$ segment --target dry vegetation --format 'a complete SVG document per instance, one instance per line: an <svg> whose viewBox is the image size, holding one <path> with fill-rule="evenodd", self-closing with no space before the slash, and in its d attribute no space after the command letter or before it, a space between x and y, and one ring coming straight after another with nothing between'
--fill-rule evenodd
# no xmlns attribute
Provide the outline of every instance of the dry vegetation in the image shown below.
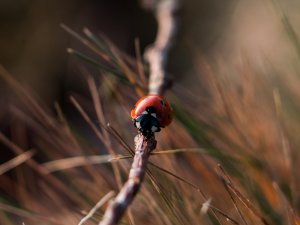
<svg viewBox="0 0 300 225"><path fill-rule="evenodd" d="M121 224L256 224L284 224L299 225L300 196L299 109L300 92L299 61L295 63L292 72L287 73L279 69L266 58L262 67L258 68L252 64L245 54L237 66L211 62L195 51L192 64L194 71L194 85L202 88L195 92L175 81L173 87L167 95L174 108L174 120L172 124L157 135L158 146L150 159L149 170L140 192ZM11 151L11 160L0 165L0 224L10 225L23 223L27 225L40 224L77 224L100 199L112 190L117 192L127 177L131 161L130 151L133 147L133 138L136 132L130 119L129 113L137 98L145 93L147 86L147 77L142 71L142 62L131 57L120 51L108 40L85 29L82 37L65 27L65 29L97 55L97 58L91 58L71 48L68 52L98 68L98 73L92 76L84 67L80 67L87 92L85 96L76 93L70 94L69 102L77 114L77 122L67 117L59 104L55 103L53 108L47 108L35 93L26 86L19 83L1 66L0 71L0 80L6 84L10 92L9 107L11 115L11 125L6 133L0 133L1 151ZM283 24L291 45L297 50L299 43L287 18L284 17ZM98 224L105 209L105 204L84 224ZM19 146L29 146L26 150Z"/></svg>

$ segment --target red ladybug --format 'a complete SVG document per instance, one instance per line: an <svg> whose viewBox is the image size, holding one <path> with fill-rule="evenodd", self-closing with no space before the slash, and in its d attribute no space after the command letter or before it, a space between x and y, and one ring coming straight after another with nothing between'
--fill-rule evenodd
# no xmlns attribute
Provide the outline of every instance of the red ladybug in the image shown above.
<svg viewBox="0 0 300 225"><path fill-rule="evenodd" d="M163 128L171 123L172 119L172 109L170 105L167 100L163 97L159 95L155 94L150 94L145 96L138 100L131 112L131 116L134 122L134 126L144 135L148 135L155 132L159 132L161 127Z"/></svg>

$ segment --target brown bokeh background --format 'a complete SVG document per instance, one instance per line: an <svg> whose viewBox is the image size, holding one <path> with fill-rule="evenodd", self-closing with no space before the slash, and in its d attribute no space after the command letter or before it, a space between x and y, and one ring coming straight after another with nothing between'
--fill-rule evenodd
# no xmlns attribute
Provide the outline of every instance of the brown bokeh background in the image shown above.
<svg viewBox="0 0 300 225"><path fill-rule="evenodd" d="M132 55L134 54L134 39L139 38L142 50L155 39L156 22L151 12L142 10L138 1L127 2L121 1L45 1L41 2L33 0L5 1L0 2L1 29L0 56L1 63L17 77L28 83L39 93L48 104L65 92L64 86L72 73L76 72L76 62L69 57L65 51L67 47L77 47L82 49L80 43L60 28L59 24L64 23L80 33L84 26L104 34L121 49ZM238 1L232 0L224 2L219 0L211 1L193 1L183 2L179 13L179 33L169 61L169 72L181 80L186 80L190 84L193 77L191 66L193 50L198 49L200 53L210 57L214 60L221 60L231 64L239 63L241 52L243 52L259 65L260 58L265 56L269 57L277 63L285 64L286 56L294 54L292 47L286 41L287 37L282 31L282 26L271 1ZM297 14L299 6L297 2L291 0L279 2L281 7L288 12L293 24L297 24L299 19Z"/></svg>
<svg viewBox="0 0 300 225"><path fill-rule="evenodd" d="M207 148L211 155L182 154L162 156L152 159L159 165L165 166L174 173L195 183L213 198L214 204L241 222L240 218L233 205L228 206L231 201L215 171L218 162L225 165L240 190L267 219L278 224L293 220L297 224L297 210L300 204L299 182L300 143L299 98L299 73L300 47L298 38L300 19L299 13L300 3L295 0L282 1L240 0L192 0L182 2L178 13L179 23L178 33L168 61L167 71L174 79L174 86L167 94L177 110L174 123L158 135L159 150L192 147ZM0 80L0 129L7 137L24 150L37 149L34 159L39 163L68 157L105 153L107 149L104 142L98 139L70 102L69 95L73 94L85 108L97 126L99 125L84 72L94 76L103 103L105 118L115 126L127 143L132 144L133 137L136 133L129 118L129 112L137 96L133 88L113 79L106 83L110 78L87 63L66 52L69 47L76 49L98 61L98 56L60 27L62 22L80 34L85 26L96 34L102 33L121 50L134 57L135 53L134 42L138 37L142 51L154 41L157 25L152 12L143 10L138 1L51 0L2 0L0 4L0 62L20 84L32 93L49 117L45 120L31 108L27 97L18 96L19 89ZM81 210L89 210L108 190L117 189L111 167L106 165L86 166L56 173L52 176L62 182L69 192L59 188L47 179L51 176L39 177L37 171L24 164L0 176L0 195L8 205L13 205L55 218L62 224L76 223L82 216ZM174 200L175 208L185 220L182 224L194 224L202 218L201 223L206 224L208 218L203 218L200 212L203 201L195 192L177 181L169 181L163 173L154 172L160 182L166 187L169 199ZM173 217L161 201L148 179L144 188L132 207L136 220L144 224L153 224L152 220L173 222ZM59 103L71 127L71 136L54 109L55 100ZM16 156L6 145L0 144L1 164ZM247 207L242 210L249 224L259 224L260 220ZM1 221L23 221L23 216L7 217L3 212L0 216ZM111 138L112 145L117 152L124 155L124 151L115 139ZM64 200L70 198L75 200L82 197L77 205ZM121 165L128 169L130 163L122 161ZM124 180L129 170L122 173ZM282 193L275 188L278 183ZM74 145L72 137L79 141ZM228 163L230 157L236 161ZM31 222L38 220L26 218ZM291 209L287 214L286 208Z"/></svg>

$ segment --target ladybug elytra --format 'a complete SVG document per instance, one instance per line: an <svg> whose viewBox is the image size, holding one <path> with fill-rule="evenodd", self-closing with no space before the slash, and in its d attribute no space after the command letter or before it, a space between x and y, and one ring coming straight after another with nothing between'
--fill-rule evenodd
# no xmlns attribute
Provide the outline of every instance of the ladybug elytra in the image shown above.
<svg viewBox="0 0 300 225"><path fill-rule="evenodd" d="M155 132L158 132L163 128L171 123L172 119L172 109L170 105L167 100L163 97L159 95L155 94L150 94L145 96L138 100L131 112L131 116L134 122L134 126L144 135L148 135Z"/></svg>

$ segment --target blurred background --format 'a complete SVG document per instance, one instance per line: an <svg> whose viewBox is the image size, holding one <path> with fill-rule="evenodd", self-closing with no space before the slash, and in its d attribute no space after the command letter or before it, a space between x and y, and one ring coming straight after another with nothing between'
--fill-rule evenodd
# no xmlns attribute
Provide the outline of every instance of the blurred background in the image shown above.
<svg viewBox="0 0 300 225"><path fill-rule="evenodd" d="M207 213L201 213L202 204L211 198L212 204L234 220L233 224L299 224L300 194L299 164L300 128L300 84L299 1L293 0L240 1L234 0L191 0L182 2L178 14L179 23L178 32L167 65L167 71L175 82L167 95L174 108L174 123L157 135L160 150L186 149L186 152L153 156L153 161L199 187L207 195L201 197L198 191L158 170L152 169L162 192L158 192L151 184L151 179L147 178L141 193L124 219L124 224L160 224L227 224L225 217L211 210ZM117 190L126 179L131 160L120 160L114 163L95 164L87 161L74 168L52 170L47 162L77 156L83 157L102 154L127 154L121 144L100 125L109 122L118 131L125 142L132 147L135 130L131 123L129 112L140 94L132 79L145 91L147 78L147 65L145 65L146 76L140 73L137 65L135 44L138 39L141 53L155 40L157 25L153 12L144 9L138 1L53 0L49 1L27 0L0 0L0 64L9 72L0 76L0 167L0 195L0 224L76 224L99 199L110 190ZM102 44L94 43L92 49L60 27L62 23L84 37L83 28L88 28ZM236 185L231 189L222 182L228 178L218 169L218 162L223 166ZM96 128L89 124L70 98L71 94L78 101ZM98 65L75 54L68 54L66 48L71 48L94 60ZM89 223L97 224L103 212L103 208ZM19 155L24 162L5 164ZM107 60L99 52L109 56ZM245 203L248 197L251 207ZM112 70L103 69L103 65ZM240 191L242 198L235 189Z"/></svg>
<svg viewBox="0 0 300 225"><path fill-rule="evenodd" d="M8 1L2 0L1 5L1 63L16 76L28 82L46 99L48 103L52 103L63 90L66 80L76 71L66 51L66 47L75 47L82 48L81 44L61 29L60 24L64 23L79 33L85 27L104 34L121 49L134 56L134 39L139 38L142 51L154 41L157 25L152 13L143 9L138 1L129 2L117 1L65 1L64 3L52 1L41 2L32 0ZM215 0L213 1L191 1L187 3L183 3L179 13L180 20L179 24L180 30L169 61L169 72L181 79L193 79L191 68L192 54L195 49L214 60L222 60L226 63L237 64L240 60L241 55L245 54L258 65L266 57L278 64L286 65L287 57L297 57L297 53L289 42L277 10L272 1L236 1L232 0L222 3L222 1ZM298 11L299 6L297 2L291 0L280 2L281 11L288 12L291 25L297 24L299 20Z"/></svg>

